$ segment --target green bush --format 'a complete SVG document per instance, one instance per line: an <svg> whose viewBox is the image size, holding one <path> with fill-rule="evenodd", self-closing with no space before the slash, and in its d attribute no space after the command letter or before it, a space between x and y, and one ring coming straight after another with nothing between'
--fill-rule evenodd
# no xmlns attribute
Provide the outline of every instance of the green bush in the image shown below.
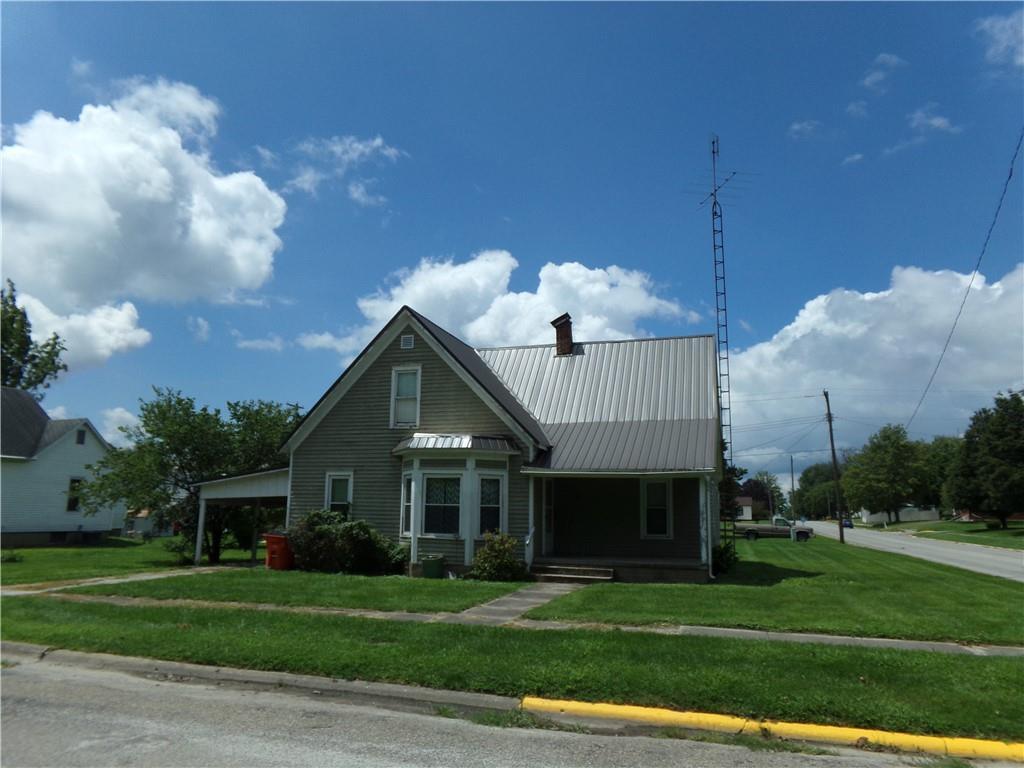
<svg viewBox="0 0 1024 768"><path fill-rule="evenodd" d="M15 563L23 561L24 557L14 550L13 550L3 552L0 556L0 563Z"/></svg>
<svg viewBox="0 0 1024 768"><path fill-rule="evenodd" d="M469 578L490 581L522 581L528 579L528 567L518 556L518 539L506 533L484 533L484 546L477 551L473 563Z"/></svg>
<svg viewBox="0 0 1024 768"><path fill-rule="evenodd" d="M713 548L712 553L712 562L713 572L716 576L727 572L733 568L740 559L732 542L723 542Z"/></svg>
<svg viewBox="0 0 1024 768"><path fill-rule="evenodd" d="M312 511L288 530L289 544L294 554L296 568L300 570L368 575L403 573L407 559L407 550L395 544L364 521L348 521L343 513L329 510Z"/></svg>

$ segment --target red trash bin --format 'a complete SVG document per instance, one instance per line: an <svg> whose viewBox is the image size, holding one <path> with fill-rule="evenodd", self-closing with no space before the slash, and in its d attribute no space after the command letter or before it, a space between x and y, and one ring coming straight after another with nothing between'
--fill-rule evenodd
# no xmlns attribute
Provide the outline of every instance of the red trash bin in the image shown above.
<svg viewBox="0 0 1024 768"><path fill-rule="evenodd" d="M283 534L265 533L263 537L266 543L266 557L265 564L267 568L275 570L291 570L294 565L294 555L289 545L287 535Z"/></svg>

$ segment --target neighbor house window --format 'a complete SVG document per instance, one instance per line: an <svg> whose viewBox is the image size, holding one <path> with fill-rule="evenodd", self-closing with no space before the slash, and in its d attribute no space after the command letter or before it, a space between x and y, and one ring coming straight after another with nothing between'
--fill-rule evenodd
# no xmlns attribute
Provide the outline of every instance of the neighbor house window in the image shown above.
<svg viewBox="0 0 1024 768"><path fill-rule="evenodd" d="M78 511L80 502L79 496L82 480L78 478L72 478L69 482L67 497L66 511L71 512Z"/></svg>
<svg viewBox="0 0 1024 768"><path fill-rule="evenodd" d="M85 429L81 429L77 430L76 437L76 444L81 445L85 445L86 433Z"/></svg>
<svg viewBox="0 0 1024 768"><path fill-rule="evenodd" d="M352 473L331 473L327 475L325 507L333 511L342 512L347 518L351 509L352 497Z"/></svg>
<svg viewBox="0 0 1024 768"><path fill-rule="evenodd" d="M642 536L646 538L672 538L671 516L668 481L646 481L643 488L642 531Z"/></svg>
<svg viewBox="0 0 1024 768"><path fill-rule="evenodd" d="M502 497L501 479L496 477L480 477L479 513L479 532L481 536L486 532L498 533L501 529L501 519Z"/></svg>
<svg viewBox="0 0 1024 768"><path fill-rule="evenodd" d="M413 501L413 482L412 475L408 474L403 476L402 487L400 533L404 536L411 536L412 505Z"/></svg>
<svg viewBox="0 0 1024 768"><path fill-rule="evenodd" d="M392 427L416 427L419 422L420 370L417 366L413 368L393 368L391 421Z"/></svg>
<svg viewBox="0 0 1024 768"><path fill-rule="evenodd" d="M456 535L459 533L460 514L461 482L459 477L425 477L424 511L424 534Z"/></svg>

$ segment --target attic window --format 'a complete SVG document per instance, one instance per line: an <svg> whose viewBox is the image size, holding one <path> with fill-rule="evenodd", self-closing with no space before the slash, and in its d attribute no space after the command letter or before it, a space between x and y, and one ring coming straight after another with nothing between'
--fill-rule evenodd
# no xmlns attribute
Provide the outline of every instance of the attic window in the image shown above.
<svg viewBox="0 0 1024 768"><path fill-rule="evenodd" d="M407 335L402 335L400 338L400 349L414 349L414 336L410 334Z"/></svg>
<svg viewBox="0 0 1024 768"><path fill-rule="evenodd" d="M76 435L76 445L85 445L86 432L84 429L78 429Z"/></svg>

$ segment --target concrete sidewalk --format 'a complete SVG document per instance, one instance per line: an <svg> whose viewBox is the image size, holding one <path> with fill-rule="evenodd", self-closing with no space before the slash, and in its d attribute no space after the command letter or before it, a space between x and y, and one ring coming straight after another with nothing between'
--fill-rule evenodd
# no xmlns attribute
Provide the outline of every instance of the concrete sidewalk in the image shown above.
<svg viewBox="0 0 1024 768"><path fill-rule="evenodd" d="M570 592L576 585L546 584L528 587L494 601L468 609L461 613L423 613L309 606L286 606L262 603L245 603L183 599L162 599L109 595L93 595L56 592L42 595L50 599L129 606L207 608L332 615L393 621L491 626L531 630L562 631L572 630L617 631L682 636L718 637L735 639L835 645L981 656L1024 656L1024 646L964 645L950 642L910 640L807 633L783 632L689 625L661 626L644 626L531 620L521 617L524 612L559 596L554 586Z"/></svg>
<svg viewBox="0 0 1024 768"><path fill-rule="evenodd" d="M7 587L0 588L0 597L47 594L81 586L106 585L155 580L180 576L197 575L217 572L239 566L214 566L177 568L169 570L142 572L122 575L123 576L95 577L14 585Z"/></svg>

